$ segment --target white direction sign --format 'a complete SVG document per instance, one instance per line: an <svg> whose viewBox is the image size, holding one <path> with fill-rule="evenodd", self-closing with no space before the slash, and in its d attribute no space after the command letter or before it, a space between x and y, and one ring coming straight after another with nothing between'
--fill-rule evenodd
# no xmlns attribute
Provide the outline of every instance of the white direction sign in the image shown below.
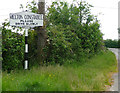
<svg viewBox="0 0 120 93"><path fill-rule="evenodd" d="M10 13L9 17L10 15L10 24L11 26L24 27L30 27L43 26L43 14L36 14L31 12L25 11L25 12L11 13Z"/></svg>

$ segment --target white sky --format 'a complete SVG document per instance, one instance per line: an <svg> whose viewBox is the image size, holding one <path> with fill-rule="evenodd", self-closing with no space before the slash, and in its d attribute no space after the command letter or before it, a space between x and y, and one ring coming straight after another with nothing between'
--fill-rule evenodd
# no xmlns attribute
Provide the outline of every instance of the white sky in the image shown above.
<svg viewBox="0 0 120 93"><path fill-rule="evenodd" d="M94 15L98 15L98 19L100 20L101 26L101 30L104 35L103 38L106 39L118 39L118 30L117 32L118 24L118 3L120 0L84 0L82 1L86 1L95 7L91 9L93 10L91 11ZM2 22L4 22L5 19L9 18L9 13L12 13L21 12L20 8L19 10L20 4L24 4L22 5L26 6L26 3L31 1L33 0L1 0L0 7L0 26ZM57 1L55 0L45 0L47 4L47 5L51 4L52 1ZM69 1L67 2L72 3L73 0L66 0L64 1ZM59 0L59 1L63 1L64 0ZM34 0L37 1L39 0ZM81 0L76 0L79 1Z"/></svg>

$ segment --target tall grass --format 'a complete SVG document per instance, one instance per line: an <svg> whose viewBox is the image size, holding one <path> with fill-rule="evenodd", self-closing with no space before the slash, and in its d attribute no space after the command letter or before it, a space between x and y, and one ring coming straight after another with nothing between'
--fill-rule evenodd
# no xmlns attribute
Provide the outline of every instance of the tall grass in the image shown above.
<svg viewBox="0 0 120 93"><path fill-rule="evenodd" d="M80 62L75 62L71 64L66 64L62 66L56 65L55 66L51 65L46 67L47 66L35 67L33 68L29 71L15 71L9 74L7 72L3 72L2 89L4 91L102 91L106 90L106 89L105 85L109 85L111 84L109 81L111 72L115 72L117 67L117 63L115 57L115 56L112 52L108 51L105 53L99 54L88 60L83 64L78 63ZM68 63L70 62L65 62Z"/></svg>

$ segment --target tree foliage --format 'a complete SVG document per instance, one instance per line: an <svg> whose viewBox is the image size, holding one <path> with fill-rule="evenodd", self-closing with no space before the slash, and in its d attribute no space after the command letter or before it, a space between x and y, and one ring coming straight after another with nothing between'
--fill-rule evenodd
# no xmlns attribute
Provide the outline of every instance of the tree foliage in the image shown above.
<svg viewBox="0 0 120 93"><path fill-rule="evenodd" d="M49 9L48 7L47 22L47 30L49 38L51 48L50 49L52 52L49 54L54 55L53 59L59 59L57 58L63 59L69 56L69 57L75 55L78 57L85 55L93 54L100 50L102 50L101 49L103 45L102 35L103 35L100 31L100 25L97 19L97 17L91 14L90 9L92 6L85 2L80 2L76 4L67 5L69 4L66 2L53 2ZM54 50L54 54L53 52ZM56 57L57 56L59 57ZM57 61L58 63L58 60Z"/></svg>
<svg viewBox="0 0 120 93"><path fill-rule="evenodd" d="M120 48L120 40L116 40L108 39L106 40L104 40L105 46L108 48Z"/></svg>

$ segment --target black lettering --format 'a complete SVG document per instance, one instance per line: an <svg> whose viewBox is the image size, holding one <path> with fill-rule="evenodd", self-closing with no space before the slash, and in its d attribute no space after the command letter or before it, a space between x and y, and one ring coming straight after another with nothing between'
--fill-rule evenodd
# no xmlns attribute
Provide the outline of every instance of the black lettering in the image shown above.
<svg viewBox="0 0 120 93"><path fill-rule="evenodd" d="M17 15L17 19L23 19L22 15Z"/></svg>
<svg viewBox="0 0 120 93"><path fill-rule="evenodd" d="M22 15L14 15L14 14L10 16L10 19L23 19Z"/></svg>
<svg viewBox="0 0 120 93"><path fill-rule="evenodd" d="M10 15L10 19L15 19L14 16L15 15Z"/></svg>
<svg viewBox="0 0 120 93"><path fill-rule="evenodd" d="M24 22L24 20L20 20L20 22Z"/></svg>
<svg viewBox="0 0 120 93"><path fill-rule="evenodd" d="M25 15L24 18L25 19L31 20L29 19L36 20L43 20L43 16L41 15Z"/></svg>
<svg viewBox="0 0 120 93"><path fill-rule="evenodd" d="M33 20L25 20L25 22L33 22Z"/></svg>

